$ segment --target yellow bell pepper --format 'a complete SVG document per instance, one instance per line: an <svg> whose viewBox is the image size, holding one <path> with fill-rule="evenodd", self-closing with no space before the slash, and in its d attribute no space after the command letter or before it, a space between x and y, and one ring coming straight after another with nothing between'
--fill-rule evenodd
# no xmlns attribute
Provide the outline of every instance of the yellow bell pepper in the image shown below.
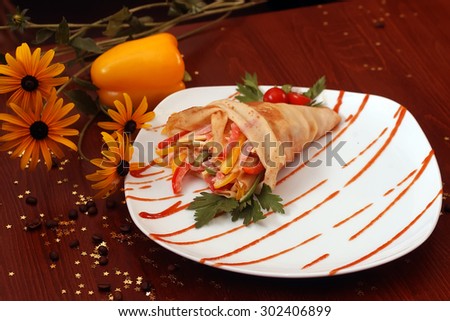
<svg viewBox="0 0 450 321"><path fill-rule="evenodd" d="M122 100L124 92L128 93L132 100L134 106L138 106L145 95L149 104L149 109L153 109L161 100L172 93L185 88L183 80L185 69L183 58L178 49L176 39L171 33L160 33L143 38L122 43L110 49L98 57L91 66L91 80L98 89L99 102L107 106L113 106L114 100Z"/></svg>

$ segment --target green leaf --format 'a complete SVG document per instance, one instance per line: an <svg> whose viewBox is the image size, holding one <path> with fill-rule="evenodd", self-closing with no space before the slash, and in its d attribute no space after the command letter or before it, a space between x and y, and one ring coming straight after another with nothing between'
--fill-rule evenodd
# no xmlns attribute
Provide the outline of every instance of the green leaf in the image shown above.
<svg viewBox="0 0 450 321"><path fill-rule="evenodd" d="M42 28L37 31L35 37L34 44L40 44L51 38L54 34L55 36L55 31L47 28Z"/></svg>
<svg viewBox="0 0 450 321"><path fill-rule="evenodd" d="M106 29L103 33L105 36L109 37L113 37L117 35L122 28L125 21L129 20L132 15L132 14L127 7L121 7L123 8L109 17L108 22Z"/></svg>
<svg viewBox="0 0 450 321"><path fill-rule="evenodd" d="M194 215L196 222L196 226L197 228L205 225L209 222L218 214L224 212L231 212L240 205L237 200L233 198L226 198L225 196L204 192L202 192L201 195L194 198L193 202L189 205L188 209L196 211Z"/></svg>
<svg viewBox="0 0 450 321"><path fill-rule="evenodd" d="M326 80L325 76L323 76L318 80L317 80L315 84L306 92L303 94L308 97L312 100L315 100L320 94L326 87Z"/></svg>
<svg viewBox="0 0 450 321"><path fill-rule="evenodd" d="M180 16L188 13L193 14L200 13L206 4L204 1L198 0L173 0L170 4L169 10L168 13L169 16Z"/></svg>
<svg viewBox="0 0 450 321"><path fill-rule="evenodd" d="M262 208L266 210L272 210L279 213L284 213L283 204L281 203L282 199L279 195L273 194L271 189L269 185L263 184L262 188L259 194L255 194L260 203Z"/></svg>
<svg viewBox="0 0 450 321"><path fill-rule="evenodd" d="M98 110L98 107L94 100L83 90L68 90L70 91L65 91L66 96L74 103L78 110L86 115L91 115L95 114Z"/></svg>
<svg viewBox="0 0 450 321"><path fill-rule="evenodd" d="M96 42L91 38L87 37L77 37L72 40L71 44L74 48L90 52L95 53L101 54L102 52L101 48L98 47Z"/></svg>
<svg viewBox="0 0 450 321"><path fill-rule="evenodd" d="M245 103L250 102L261 101L263 97L263 92L259 89L257 77L256 73L252 74L246 72L243 79L242 77L243 83L238 83L236 84L239 95L235 97L238 100Z"/></svg>
<svg viewBox="0 0 450 321"><path fill-rule="evenodd" d="M63 17L62 21L61 21L56 30L55 35L55 40L57 44L67 44L69 43L70 33L69 27L66 19Z"/></svg>
<svg viewBox="0 0 450 321"><path fill-rule="evenodd" d="M72 81L76 84L85 89L95 91L99 89L98 87L97 87L91 82L87 80L82 79L77 77L72 77Z"/></svg>

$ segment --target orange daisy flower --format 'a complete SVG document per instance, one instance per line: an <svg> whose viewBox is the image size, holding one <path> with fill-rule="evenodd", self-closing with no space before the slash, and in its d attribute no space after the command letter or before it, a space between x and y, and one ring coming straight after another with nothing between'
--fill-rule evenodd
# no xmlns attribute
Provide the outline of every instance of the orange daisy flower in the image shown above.
<svg viewBox="0 0 450 321"><path fill-rule="evenodd" d="M99 191L93 198L106 198L115 192L121 183L123 178L128 174L130 170L135 170L139 168L139 163L129 163L133 153L133 147L130 143L127 135L123 136L116 132L117 141L112 135L102 131L103 140L108 148L102 151L103 158L92 159L91 163L100 168L93 173L85 176L88 180L98 182L90 186L94 189Z"/></svg>
<svg viewBox="0 0 450 321"><path fill-rule="evenodd" d="M64 118L73 108L74 104L70 103L63 106L63 98L57 99L56 92L54 88L44 107L42 98L39 92L37 94L37 102L34 111L30 110L26 110L14 103L10 104L11 108L16 115L0 113L0 120L4 122L0 128L8 133L0 137L0 151L6 151L13 150L11 156L13 158L21 156L20 166L23 170L30 161L30 169L34 171L38 161L41 154L49 171L52 165L52 154L61 159L65 155L58 145L61 144L77 151L77 146L71 141L63 136L71 136L78 135L78 130L67 128L66 127L76 122L80 116L79 114L74 115Z"/></svg>
<svg viewBox="0 0 450 321"><path fill-rule="evenodd" d="M39 101L36 94L40 93L43 98L48 99L54 87L64 84L70 78L66 77L54 78L63 72L65 66L60 63L50 65L55 53L53 50L48 50L41 58L41 49L37 48L32 54L29 47L25 42L22 45L16 48L16 58L12 57L8 52L5 56L7 65L0 65L0 94L14 92L9 98L7 104L13 102L26 110L34 107Z"/></svg>
<svg viewBox="0 0 450 321"><path fill-rule="evenodd" d="M130 97L127 93L123 93L125 105L117 99L114 104L118 111L111 109L108 110L108 115L112 118L113 122L98 122L98 126L104 129L116 131L120 134L124 133L133 134L137 129L144 128L150 128L151 126L148 122L154 118L155 114L153 111L147 112L148 106L146 97L143 98L137 109L133 111L133 105Z"/></svg>

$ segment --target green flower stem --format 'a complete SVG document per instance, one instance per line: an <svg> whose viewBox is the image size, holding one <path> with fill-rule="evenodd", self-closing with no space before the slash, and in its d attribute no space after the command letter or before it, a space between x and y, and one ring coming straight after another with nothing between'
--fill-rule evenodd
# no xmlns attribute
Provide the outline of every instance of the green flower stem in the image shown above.
<svg viewBox="0 0 450 321"><path fill-rule="evenodd" d="M82 145L83 139L87 130L93 122L98 115L99 115L101 111L99 109L96 114L89 116L89 118L87 122L84 125L80 133L77 145L78 149L78 152L82 160L84 160L90 162L90 158L86 157L82 150Z"/></svg>

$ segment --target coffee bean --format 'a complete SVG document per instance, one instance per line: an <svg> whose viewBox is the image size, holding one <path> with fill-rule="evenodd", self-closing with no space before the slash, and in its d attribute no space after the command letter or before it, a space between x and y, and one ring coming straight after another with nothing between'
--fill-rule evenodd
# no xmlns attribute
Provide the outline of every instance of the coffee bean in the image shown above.
<svg viewBox="0 0 450 321"><path fill-rule="evenodd" d="M76 220L78 217L78 211L75 209L70 209L68 213L68 215L69 219L74 220Z"/></svg>
<svg viewBox="0 0 450 321"><path fill-rule="evenodd" d="M97 248L98 253L102 256L107 256L108 254L108 248L106 246L102 245Z"/></svg>
<svg viewBox="0 0 450 321"><path fill-rule="evenodd" d="M58 227L58 223L57 221L52 219L47 219L49 220L46 220L45 224L48 229L50 229Z"/></svg>
<svg viewBox="0 0 450 321"><path fill-rule="evenodd" d="M99 265L103 266L107 265L109 261L107 257L105 256L101 256L99 259Z"/></svg>
<svg viewBox="0 0 450 321"><path fill-rule="evenodd" d="M384 21L383 21L378 20L374 22L374 26L375 28L379 28L380 29L385 27L385 25Z"/></svg>
<svg viewBox="0 0 450 321"><path fill-rule="evenodd" d="M109 292L111 288L111 284L107 283L101 283L97 285L97 286L99 290L100 291L105 292Z"/></svg>
<svg viewBox="0 0 450 321"><path fill-rule="evenodd" d="M84 205L80 205L79 207L79 211L82 213L86 213L88 208L87 207L87 206L83 204Z"/></svg>
<svg viewBox="0 0 450 321"><path fill-rule="evenodd" d="M121 292L119 291L115 291L113 295L113 300L115 301L119 301L123 300L123 296Z"/></svg>
<svg viewBox="0 0 450 321"><path fill-rule="evenodd" d="M447 213L450 213L450 203L445 203L443 207L443 211Z"/></svg>
<svg viewBox="0 0 450 321"><path fill-rule="evenodd" d="M116 206L116 201L111 199L107 199L106 202L106 208L111 209L115 208Z"/></svg>
<svg viewBox="0 0 450 321"><path fill-rule="evenodd" d="M94 207L96 207L96 205L95 201L91 200L86 203L87 208Z"/></svg>
<svg viewBox="0 0 450 321"><path fill-rule="evenodd" d="M40 228L42 223L40 219L39 218L35 218L27 223L26 226L27 230L35 230Z"/></svg>
<svg viewBox="0 0 450 321"><path fill-rule="evenodd" d="M75 239L77 240L72 240L74 241L70 242L69 247L72 248L76 248L80 245L79 240Z"/></svg>
<svg viewBox="0 0 450 321"><path fill-rule="evenodd" d="M148 281L143 281L141 284L140 289L145 292L151 291L152 287L153 288L152 284Z"/></svg>
<svg viewBox="0 0 450 321"><path fill-rule="evenodd" d="M32 196L28 196L25 201L27 203L25 204L31 205L33 206L37 204L37 198Z"/></svg>
<svg viewBox="0 0 450 321"><path fill-rule="evenodd" d="M92 236L92 240L94 243L95 244L100 244L103 240L102 236L98 234L93 234Z"/></svg>
<svg viewBox="0 0 450 321"><path fill-rule="evenodd" d="M57 168L59 166L57 160L54 158L52 158L52 168Z"/></svg>
<svg viewBox="0 0 450 321"><path fill-rule="evenodd" d="M94 207L89 207L87 210L88 215L94 215L98 213L97 207L93 206Z"/></svg>
<svg viewBox="0 0 450 321"><path fill-rule="evenodd" d="M59 260L59 254L55 251L51 251L49 254L49 259L50 257L51 261L55 262Z"/></svg>
<svg viewBox="0 0 450 321"><path fill-rule="evenodd" d="M119 228L122 233L127 234L125 233L130 233L132 228L131 224L125 223L126 224L122 224Z"/></svg>

